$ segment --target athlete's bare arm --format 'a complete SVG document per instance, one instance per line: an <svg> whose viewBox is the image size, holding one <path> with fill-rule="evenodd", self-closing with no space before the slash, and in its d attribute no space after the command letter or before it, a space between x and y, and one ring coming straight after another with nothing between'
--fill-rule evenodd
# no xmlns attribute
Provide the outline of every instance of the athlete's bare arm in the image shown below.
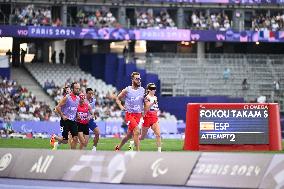
<svg viewBox="0 0 284 189"><path fill-rule="evenodd" d="M66 96L64 97L63 98L56 107L57 108L55 108L57 113L60 115L63 120L67 120L68 119L63 113L61 109L63 105L64 106L66 104L67 98Z"/></svg>
<svg viewBox="0 0 284 189"><path fill-rule="evenodd" d="M126 107L122 106L121 101L121 99L125 98L127 91L126 89L123 89L119 94L117 97L115 97L116 102L119 107L121 110L125 110L125 108Z"/></svg>
<svg viewBox="0 0 284 189"><path fill-rule="evenodd" d="M57 110L57 106L59 105L55 106L53 110L56 114L60 116L60 115ZM64 99L62 98L59 102L58 104Z"/></svg>
<svg viewBox="0 0 284 189"><path fill-rule="evenodd" d="M149 98L147 95L144 100L144 112L145 112L149 111L150 107L156 103L157 103L156 100L152 103L151 103Z"/></svg>
<svg viewBox="0 0 284 189"><path fill-rule="evenodd" d="M149 111L150 107L151 107L151 103L147 95L144 100L144 112L147 113L145 112Z"/></svg>
<svg viewBox="0 0 284 189"><path fill-rule="evenodd" d="M89 120L93 118L96 119L95 116L95 112L93 111L91 106L89 104L88 106L88 110L91 116L90 116Z"/></svg>

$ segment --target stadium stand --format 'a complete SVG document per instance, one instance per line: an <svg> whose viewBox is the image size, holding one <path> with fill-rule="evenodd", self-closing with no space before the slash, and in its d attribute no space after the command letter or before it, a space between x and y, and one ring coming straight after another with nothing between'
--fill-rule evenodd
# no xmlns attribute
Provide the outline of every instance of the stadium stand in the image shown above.
<svg viewBox="0 0 284 189"><path fill-rule="evenodd" d="M182 55L180 56L176 54L167 54L168 58L159 54L152 54L152 56L148 56L145 61L139 61L138 66L145 67L147 71L158 74L161 81L161 91L162 95L179 96L191 96L226 95L234 97L243 97L248 101L253 101L258 97L264 95L271 101L277 101L280 96L283 96L283 71L284 67L279 56L257 55L236 55L238 54L210 55L203 59L198 59L193 57ZM280 81L280 86L281 92L272 100L273 84L274 81ZM227 82L223 77L223 72L225 68L230 69L231 75ZM246 78L249 85L247 90L242 88L242 81Z"/></svg>
<svg viewBox="0 0 284 189"><path fill-rule="evenodd" d="M76 17L78 26L85 27L117 27L120 25L119 24L113 14L110 10L104 7L100 8L92 7L82 7L77 13Z"/></svg>
<svg viewBox="0 0 284 189"><path fill-rule="evenodd" d="M61 25L58 19L55 22L52 22L51 13L51 12L50 8L46 7L36 7L35 5L31 4L24 7L18 7L13 10L11 18L13 24L24 26L30 25L39 26L49 26L47 25L59 26Z"/></svg>
<svg viewBox="0 0 284 189"><path fill-rule="evenodd" d="M118 91L112 85L108 85L103 81L101 79L97 79L90 74L86 73L76 66L67 65L41 64L26 64L25 66L27 69L38 82L44 88L47 80L51 77L54 82L55 88L53 89L48 89L47 92L50 96L53 96L55 101L57 101L62 98L61 94L62 94L61 88L69 84L74 81L78 81L78 82L86 80L87 84L81 88L83 89L89 86L95 90L95 96L97 100L97 105L96 110L98 114L99 118L98 120L111 119L121 119L122 121L122 116L124 116L113 101L109 97L109 95ZM168 120L177 121L176 117L167 112L159 111L159 116L161 120Z"/></svg>
<svg viewBox="0 0 284 189"><path fill-rule="evenodd" d="M103 81L99 79L95 79L93 76L82 71L80 69L78 66L67 65L45 64L27 64L25 65L28 70L44 89L44 84L48 78L52 78L55 84L55 86L62 86L62 87L66 84L65 82L69 80L72 81L78 81L81 79L87 79L88 83L88 87L90 87L96 89L101 96L100 97L106 96L107 93L115 91L114 87L110 85L106 85Z"/></svg>
<svg viewBox="0 0 284 189"><path fill-rule="evenodd" d="M210 14L206 14L201 11L199 12L193 12L191 15L190 22L186 24L188 24L189 28L195 29L208 30L208 29L224 31L231 29L232 23L232 22L226 14L219 13L217 14L214 13Z"/></svg>
<svg viewBox="0 0 284 189"><path fill-rule="evenodd" d="M254 17L252 21L252 29L256 31L263 30L270 30L275 31L282 30L284 25L284 14L278 13L274 15L267 15L269 14L264 15L262 14L258 14L254 15Z"/></svg>
<svg viewBox="0 0 284 189"><path fill-rule="evenodd" d="M51 110L50 106L44 102L37 101L36 97L31 92L19 85L14 81L0 78L0 98L1 106L0 117L1 121L6 120L14 121L17 120L49 121L53 121L58 120L58 117L54 115Z"/></svg>
<svg viewBox="0 0 284 189"><path fill-rule="evenodd" d="M97 100L97 112L100 118L103 119L110 117L115 118L121 118L121 113L116 106L113 101L108 98L109 95L117 91L113 86L105 84L102 80L96 79L92 76L80 70L80 68L76 66L66 65L42 64L25 64L27 69L38 82L47 93L54 98L57 103L62 97L62 87L69 85L75 81L81 83L81 89L84 90L88 87L94 88L95 92L95 96ZM49 78L52 78L52 81L54 81L54 88L46 88L46 85Z"/></svg>
<svg viewBox="0 0 284 189"><path fill-rule="evenodd" d="M159 11L155 11L152 9L147 9L149 10L145 10L137 11L136 14L137 19L136 20L138 29L139 28L158 28L156 29L163 28L174 28L176 27L174 22L170 15L169 14L166 9L163 9Z"/></svg>

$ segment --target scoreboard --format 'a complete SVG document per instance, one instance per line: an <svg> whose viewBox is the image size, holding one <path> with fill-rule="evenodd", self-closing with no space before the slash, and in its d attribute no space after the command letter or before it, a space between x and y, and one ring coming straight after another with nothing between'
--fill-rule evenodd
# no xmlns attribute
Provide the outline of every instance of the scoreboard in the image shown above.
<svg viewBox="0 0 284 189"><path fill-rule="evenodd" d="M235 104L199 103L201 104L194 103L187 105L187 110L186 127L184 149L187 150L263 150L282 150L281 143L281 134L278 104L272 103L268 104L259 104L243 103Z"/></svg>
<svg viewBox="0 0 284 189"><path fill-rule="evenodd" d="M243 110L237 110L233 109L229 110L223 109L200 109L199 114L199 124L200 122L199 130L199 143L202 144L269 144L268 131L268 120L269 118L268 113L268 109L252 110L247 109Z"/></svg>

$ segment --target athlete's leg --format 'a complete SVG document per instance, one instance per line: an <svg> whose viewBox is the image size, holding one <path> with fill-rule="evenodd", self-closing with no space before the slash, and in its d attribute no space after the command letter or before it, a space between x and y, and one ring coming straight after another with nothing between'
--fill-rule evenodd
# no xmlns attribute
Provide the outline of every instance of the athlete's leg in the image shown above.
<svg viewBox="0 0 284 189"><path fill-rule="evenodd" d="M141 135L140 140L144 140L144 139L146 136L148 132L149 127L144 127L143 125L142 130L142 131Z"/></svg>
<svg viewBox="0 0 284 189"><path fill-rule="evenodd" d="M79 147L81 151L85 146L85 140L83 132L78 132L78 136L80 144L80 147Z"/></svg>
<svg viewBox="0 0 284 189"><path fill-rule="evenodd" d="M88 145L89 141L89 135L84 135L85 140L85 144L84 149L86 149Z"/></svg>
<svg viewBox="0 0 284 189"><path fill-rule="evenodd" d="M68 132L68 139L67 143L64 144L70 143L69 144L73 143L72 142L72 136L70 132Z"/></svg>
<svg viewBox="0 0 284 189"><path fill-rule="evenodd" d="M82 149L86 149L87 146L89 141L89 128L87 124L83 126L83 130L84 144L83 142L80 146L80 148L82 144Z"/></svg>
<svg viewBox="0 0 284 189"><path fill-rule="evenodd" d="M161 152L161 140L160 127L158 123L158 122L155 123L151 126L153 127L151 127L154 132L154 133L156 137L156 142L158 149L159 152Z"/></svg>
<svg viewBox="0 0 284 189"><path fill-rule="evenodd" d="M97 144L99 140L99 138L100 132L98 127L94 120L95 119L91 119L89 122L88 126L89 130L93 131L93 132L95 136L93 140L93 145L92 150L95 151L96 151Z"/></svg>
<svg viewBox="0 0 284 189"><path fill-rule="evenodd" d="M138 126L136 126L133 131L133 137L134 143L136 147L136 151L140 151L140 147L139 134L140 133L139 130Z"/></svg>
<svg viewBox="0 0 284 189"><path fill-rule="evenodd" d="M73 136L72 139L71 146L70 144L71 149L76 149L78 141L78 136Z"/></svg>
<svg viewBox="0 0 284 189"><path fill-rule="evenodd" d="M72 135L72 139L70 147L72 148L70 149L76 149L78 141L78 126L76 122L74 121L69 121L70 127L69 127L71 135Z"/></svg>
<svg viewBox="0 0 284 189"><path fill-rule="evenodd" d="M62 134L62 137L58 136L54 134L51 136L50 140L50 144L53 148L51 149L56 150L59 145L59 144L64 143L62 144L67 144L68 142L67 143L68 137L68 128L64 125L66 125L66 122L64 120L60 120L60 130Z"/></svg>
<svg viewBox="0 0 284 189"><path fill-rule="evenodd" d="M61 144L67 144L69 140L70 139L66 140L68 139L64 139L64 137L61 137L54 134L51 139L50 142L52 144L53 148L53 150L57 150L57 149L60 145Z"/></svg>
<svg viewBox="0 0 284 189"><path fill-rule="evenodd" d="M132 138L132 134L129 130L126 135L121 141L119 145L117 146L118 148L119 151L127 141Z"/></svg>
<svg viewBox="0 0 284 189"><path fill-rule="evenodd" d="M93 149L96 150L97 148L98 143L100 139L100 131L99 127L96 127L93 131L95 135L94 140Z"/></svg>

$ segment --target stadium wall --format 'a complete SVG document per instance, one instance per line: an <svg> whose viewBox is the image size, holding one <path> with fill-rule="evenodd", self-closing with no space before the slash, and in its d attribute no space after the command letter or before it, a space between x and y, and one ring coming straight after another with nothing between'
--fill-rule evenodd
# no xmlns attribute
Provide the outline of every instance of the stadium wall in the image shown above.
<svg viewBox="0 0 284 189"><path fill-rule="evenodd" d="M284 155L263 154L255 153L251 154L247 153L231 153L169 152L158 153L156 152L100 152L82 151L60 150L56 151L33 149L0 149L0 177L34 179L73 181L103 183L144 184L201 187L226 188L284 188L284 177L282 175L284 168Z"/></svg>

